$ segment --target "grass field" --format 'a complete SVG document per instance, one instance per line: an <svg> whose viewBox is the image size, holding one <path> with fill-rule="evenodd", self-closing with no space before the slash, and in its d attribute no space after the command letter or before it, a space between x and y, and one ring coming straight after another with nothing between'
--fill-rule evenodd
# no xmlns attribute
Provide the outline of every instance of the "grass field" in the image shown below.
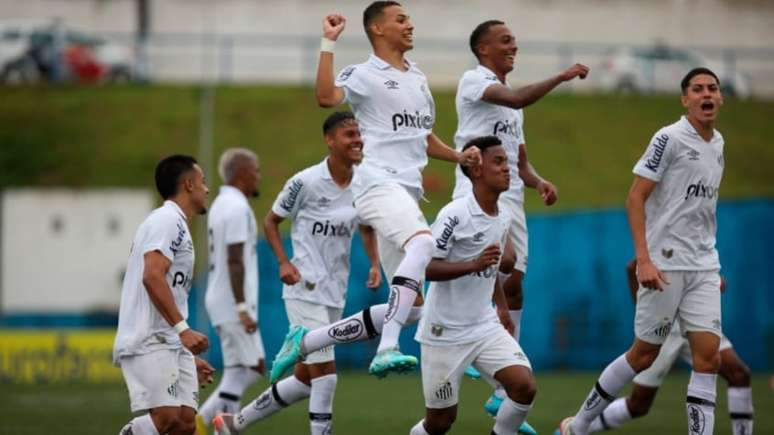
<svg viewBox="0 0 774 435"><path fill-rule="evenodd" d="M124 385L78 385L26 386L5 384L0 390L0 435L36 435L62 433L85 435L115 434L130 418L127 396ZM346 372L340 375L334 408L334 431L340 435L363 434L373 435L404 434L423 416L423 402L419 376L392 377L380 381L359 372ZM597 373L538 373L538 399L528 419L541 434L551 434L556 423L560 418L576 411L596 377ZM682 371L668 377L660 392L650 416L634 422L615 432L630 434L678 434L686 432L684 401L687 373ZM484 382L465 379L462 387L458 419L451 434L488 434L493 422L480 407L491 391ZM304 401L252 427L247 434L308 434L307 405ZM755 432L759 434L774 434L774 395L765 376L756 376L753 382L755 413ZM723 381L719 381L715 434L730 433ZM254 398L267 384L262 381L244 396Z"/></svg>

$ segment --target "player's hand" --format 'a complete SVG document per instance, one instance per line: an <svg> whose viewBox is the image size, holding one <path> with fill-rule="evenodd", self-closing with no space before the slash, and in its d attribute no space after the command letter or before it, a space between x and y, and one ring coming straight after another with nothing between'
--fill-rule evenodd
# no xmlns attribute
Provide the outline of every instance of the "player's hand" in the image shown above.
<svg viewBox="0 0 774 435"><path fill-rule="evenodd" d="M247 312L239 312L239 319L245 330L249 334L254 333L257 329L257 324L251 317Z"/></svg>
<svg viewBox="0 0 774 435"><path fill-rule="evenodd" d="M195 356L207 350L209 345L208 340L206 336L194 330L189 328L179 334L180 339L184 347L191 351Z"/></svg>
<svg viewBox="0 0 774 435"><path fill-rule="evenodd" d="M569 81L577 77L581 79L585 79L589 72L589 67L582 64L576 63L576 64L567 69L561 73L561 76L564 81Z"/></svg>
<svg viewBox="0 0 774 435"><path fill-rule="evenodd" d="M720 275L720 292L723 293L726 291L727 286L726 279L723 277L725 276Z"/></svg>
<svg viewBox="0 0 774 435"><path fill-rule="evenodd" d="M280 278L282 282L289 285L293 285L297 283L301 280L301 276L298 270L291 262L287 261L287 262L280 264L279 272Z"/></svg>
<svg viewBox="0 0 774 435"><path fill-rule="evenodd" d="M547 206L550 206L554 204L558 198L558 191L556 187L550 181L542 180L537 184L536 189L542 199Z"/></svg>
<svg viewBox="0 0 774 435"><path fill-rule="evenodd" d="M344 29L346 24L346 19L343 15L339 14L328 14L323 20L323 36L327 39L335 42Z"/></svg>
<svg viewBox="0 0 774 435"><path fill-rule="evenodd" d="M195 357L195 362L198 382L200 387L205 387L213 382L213 376L215 369L206 361L200 358Z"/></svg>
<svg viewBox="0 0 774 435"><path fill-rule="evenodd" d="M650 260L637 263L637 274L638 280L643 287L656 290L663 291L664 289L669 283L666 279L663 274Z"/></svg>
<svg viewBox="0 0 774 435"><path fill-rule="evenodd" d="M481 164L482 159L481 156L481 152L479 148L475 146L471 146L460 154L459 158L458 163L463 166L469 167Z"/></svg>
<svg viewBox="0 0 774 435"><path fill-rule="evenodd" d="M515 327L509 314L507 310L502 310L498 309L497 312L500 321L509 334L513 335Z"/></svg>
<svg viewBox="0 0 774 435"><path fill-rule="evenodd" d="M265 358L260 358L256 367L256 370L260 375L265 376L266 372Z"/></svg>
<svg viewBox="0 0 774 435"><path fill-rule="evenodd" d="M499 244L494 244L485 248L479 256L479 257L474 260L474 272L480 272L485 270L490 267L498 264L501 254L501 250Z"/></svg>
<svg viewBox="0 0 774 435"><path fill-rule="evenodd" d="M374 291L378 290L381 285L381 271L379 265L372 265L369 271L368 279L366 285L367 288Z"/></svg>

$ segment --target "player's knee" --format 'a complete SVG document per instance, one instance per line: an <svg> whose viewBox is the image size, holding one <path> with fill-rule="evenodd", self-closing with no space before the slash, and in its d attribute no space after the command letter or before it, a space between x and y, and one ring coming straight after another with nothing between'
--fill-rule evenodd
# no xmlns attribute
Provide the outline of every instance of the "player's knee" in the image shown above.
<svg viewBox="0 0 774 435"><path fill-rule="evenodd" d="M159 433L163 434L166 433L175 433L180 424L179 422L180 418L179 413L176 409L168 408L162 408L152 410L152 419Z"/></svg>
<svg viewBox="0 0 774 435"><path fill-rule="evenodd" d="M628 353L626 358L632 368L635 372L639 373L649 368L657 358L659 353L660 347L651 345L646 347L635 345Z"/></svg>
<svg viewBox="0 0 774 435"><path fill-rule="evenodd" d="M743 364L738 363L734 364L729 364L723 363L721 365L720 372L731 387L748 387L751 383L751 374L749 369Z"/></svg>
<svg viewBox="0 0 774 435"><path fill-rule="evenodd" d="M506 391L509 398L515 402L524 404L528 404L533 402L537 392L537 386L534 377L530 377L526 379L508 387Z"/></svg>
<svg viewBox="0 0 774 435"><path fill-rule="evenodd" d="M425 427L429 434L434 435L439 435L446 434L451 428L456 419L456 412L445 412L433 416L433 417L425 420Z"/></svg>
<svg viewBox="0 0 774 435"><path fill-rule="evenodd" d="M720 370L721 360L719 352L713 353L695 353L693 356L693 370L700 373L716 373Z"/></svg>
<svg viewBox="0 0 774 435"><path fill-rule="evenodd" d="M646 398L640 397L634 395L627 399L626 402L627 408L633 419L634 418L638 418L647 415L650 409L653 401Z"/></svg>

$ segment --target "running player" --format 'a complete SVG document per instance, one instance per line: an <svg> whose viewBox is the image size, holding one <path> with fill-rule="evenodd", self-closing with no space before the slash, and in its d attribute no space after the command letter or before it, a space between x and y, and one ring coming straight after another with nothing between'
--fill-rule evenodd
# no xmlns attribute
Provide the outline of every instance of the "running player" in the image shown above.
<svg viewBox="0 0 774 435"><path fill-rule="evenodd" d="M377 353L369 368L371 374L382 377L391 371L406 371L416 368L417 360L414 356L404 355L398 349L399 334L414 305L421 305L422 278L433 253L433 240L430 229L418 205L422 192L421 172L430 157L468 165L479 161L478 149L472 148L465 153L458 152L443 143L432 131L435 120L435 105L425 76L412 61L405 59L405 53L413 48L413 25L405 9L395 1L378 1L368 5L363 14L363 25L374 52L365 63L345 67L335 79L333 71L333 54L335 41L344 29L346 20L341 14L327 15L323 21L323 37L316 81L317 102L324 107L333 107L345 102L350 104L360 126L364 144L364 157L353 178L352 191L359 218L377 231L380 258L391 287L382 333Z"/></svg>
<svg viewBox="0 0 774 435"><path fill-rule="evenodd" d="M690 346L687 339L681 331L678 324L674 324L669 336L662 346L656 359L650 367L636 376L633 381L634 385L629 397L616 399L590 425L589 432L593 433L616 428L633 419L647 415L660 386L674 364L678 357L691 364ZM749 369L734 350L730 341L723 334L719 347L721 362L718 374L727 381L728 408L733 435L753 435L753 408L750 373ZM636 271L636 261L632 260L626 268L631 295L635 302L638 286ZM725 280L721 279L721 294L725 289Z"/></svg>
<svg viewBox="0 0 774 435"><path fill-rule="evenodd" d="M284 282L283 295L290 324L312 329L340 320L346 299L352 238L358 223L350 186L355 166L362 158L363 144L355 117L351 112L335 112L327 118L323 125L323 134L329 150L329 156L321 162L296 174L288 180L264 222L267 239L278 260L280 279ZM308 354L302 362L295 363L294 375L273 384L254 401L235 415L221 414L216 417L215 425L218 435L234 434L292 404L308 397L311 435L332 434L332 406L337 380L333 345ZM371 264L367 287L376 290L381 284L381 279L375 233L369 228L361 225L360 229ZM294 256L290 261L283 247L279 230L280 223L288 218L292 220L291 235ZM362 324L353 324L335 331L330 335L341 340L363 328Z"/></svg>
<svg viewBox="0 0 774 435"><path fill-rule="evenodd" d="M536 388L529 361L520 347L506 328L512 325L497 273L501 252L508 235L509 217L500 211L498 201L499 195L509 189L510 175L508 156L500 140L495 135L472 139L463 149L477 147L481 151L482 165L462 169L473 185L471 193L454 200L440 211L432 228L435 241L435 252L425 275L431 283L426 306L415 337L421 343L422 363L422 381L426 407L425 418L411 429L410 435L444 434L449 431L456 417L461 377L466 367L472 363L490 383L496 382L505 388L507 395L499 409L492 433L497 435L516 434L532 405ZM493 299L497 306L496 310L492 305Z"/></svg>
<svg viewBox="0 0 774 435"><path fill-rule="evenodd" d="M717 374L720 364L719 346L722 333L721 324L719 258L715 247L717 198L724 165L722 136L713 127L723 100L717 76L707 68L694 68L681 81L682 95L681 100L688 113L678 121L656 132L646 151L634 168L635 179L628 196L626 207L635 248L639 284L635 318L635 340L630 349L607 366L575 416L565 418L560 424L560 434L586 435L589 431L589 426L615 398L619 391L639 373L651 366L677 318L690 343L693 369L687 390L686 408L691 434L713 434Z"/></svg>
<svg viewBox="0 0 774 435"><path fill-rule="evenodd" d="M134 238L122 287L118 326L113 353L113 362L120 366L129 391L131 411L146 413L130 421L121 431L121 435L154 435L170 433L189 434L195 430L195 417L198 405L198 387L197 374L211 375L213 370L207 363L193 356L207 350L208 342L206 336L190 328L186 321L188 314L187 300L192 285L194 265L194 248L187 222L194 216L206 213L206 200L208 192L203 173L193 157L175 154L160 161L155 170L155 184L165 203L150 214L139 227Z"/></svg>
<svg viewBox="0 0 774 435"><path fill-rule="evenodd" d="M252 151L241 148L227 149L221 156L219 163L219 173L224 184L213 203L208 217L209 257L210 264L205 304L211 322L215 327L221 343L224 369L222 378L217 388L203 404L197 417L197 431L199 435L206 435L206 427L219 412L237 412L240 408L240 400L244 391L256 382L265 371L263 344L258 326L258 286L257 223L248 199L257 197L260 175L258 158Z"/></svg>
<svg viewBox="0 0 774 435"><path fill-rule="evenodd" d="M512 89L507 82L507 75L513 70L518 48L516 38L503 21L489 20L478 25L470 35L469 45L479 64L475 68L464 73L459 82L456 97L456 108L458 119L458 128L454 138L457 150L461 150L473 138L489 135L495 135L500 138L507 153L510 167L513 172L509 189L500 196L499 209L507 216L509 223L509 238L506 259L514 258L512 267L508 267L506 260L501 264L504 268L500 277L509 307L509 314L514 325L514 338L519 341L523 299L522 281L527 269L528 241L524 205L524 186L536 189L547 206L551 206L557 199L557 189L551 182L541 178L528 160L523 128L524 117L521 109L535 102L560 84L578 77L584 79L590 70L584 65L576 64L559 74L541 82L517 89ZM470 193L472 188L469 178L465 176L460 168L455 168L456 183L452 198L460 198ZM503 388L497 388L485 405L485 410L493 416L497 414L500 403L506 396Z"/></svg>

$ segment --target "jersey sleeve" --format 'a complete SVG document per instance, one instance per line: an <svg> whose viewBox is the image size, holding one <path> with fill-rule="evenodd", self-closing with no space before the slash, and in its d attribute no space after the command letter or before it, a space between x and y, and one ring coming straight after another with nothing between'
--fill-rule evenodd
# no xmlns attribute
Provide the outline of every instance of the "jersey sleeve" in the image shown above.
<svg viewBox="0 0 774 435"><path fill-rule="evenodd" d="M242 243L246 243L249 238L249 221L251 217L248 211L245 207L239 207L233 209L224 216L224 240L227 245Z"/></svg>
<svg viewBox="0 0 774 435"><path fill-rule="evenodd" d="M516 134L517 132L518 141L519 145L524 144L526 144L526 140L523 127L524 125L524 114L523 110L519 109L520 119L519 125L518 123Z"/></svg>
<svg viewBox="0 0 774 435"><path fill-rule="evenodd" d="M166 216L156 215L155 218L147 223L147 229L139 247L140 251L143 255L155 251L161 252L170 262L174 261L174 254L177 249L177 244L181 243L183 237L188 228L182 227L173 219Z"/></svg>
<svg viewBox="0 0 774 435"><path fill-rule="evenodd" d="M481 100L486 89L499 83L494 76L490 77L475 73L468 73L462 79L459 88L460 97L466 102L471 103Z"/></svg>
<svg viewBox="0 0 774 435"><path fill-rule="evenodd" d="M431 228L435 244L433 258L442 259L447 258L455 241L455 230L460 226L461 218L452 206L447 206L441 210Z"/></svg>
<svg viewBox="0 0 774 435"><path fill-rule="evenodd" d="M645 152L636 164L633 169L634 174L653 181L659 182L670 165L674 155L674 141L666 130L662 129L654 135Z"/></svg>
<svg viewBox="0 0 774 435"><path fill-rule="evenodd" d="M307 187L305 181L300 174L296 174L287 181L275 201L272 207L273 213L284 218L289 217L294 220L298 212L301 207L304 200Z"/></svg>
<svg viewBox="0 0 774 435"><path fill-rule="evenodd" d="M340 88L344 91L345 97L345 101L350 104L355 103L362 99L366 94L366 85L363 80L362 67L355 65L349 65L340 71L335 80L335 86Z"/></svg>

